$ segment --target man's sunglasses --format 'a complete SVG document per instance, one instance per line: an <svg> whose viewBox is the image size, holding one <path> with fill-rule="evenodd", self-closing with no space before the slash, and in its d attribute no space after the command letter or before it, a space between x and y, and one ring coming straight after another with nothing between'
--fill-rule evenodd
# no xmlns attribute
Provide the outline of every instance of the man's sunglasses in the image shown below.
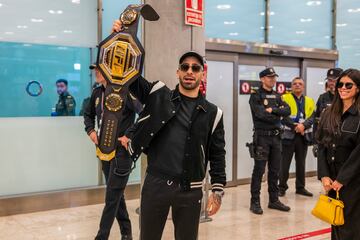
<svg viewBox="0 0 360 240"><path fill-rule="evenodd" d="M348 90L353 88L354 84L355 83L345 82L347 83L341 82L340 81L337 85L337 88L343 88L344 85L347 90L348 88Z"/></svg>
<svg viewBox="0 0 360 240"><path fill-rule="evenodd" d="M197 73L201 71L202 70L202 66L197 64L190 65L187 63L183 63L179 65L179 70L184 71L182 72L187 72L191 66L191 68L193 73Z"/></svg>

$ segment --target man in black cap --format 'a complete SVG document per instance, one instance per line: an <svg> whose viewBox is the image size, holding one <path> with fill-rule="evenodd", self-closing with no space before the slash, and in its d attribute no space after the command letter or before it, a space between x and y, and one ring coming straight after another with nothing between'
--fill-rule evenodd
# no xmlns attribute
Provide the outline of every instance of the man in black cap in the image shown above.
<svg viewBox="0 0 360 240"><path fill-rule="evenodd" d="M199 90L200 82L203 78L204 61L201 55L195 52L188 52L180 57L177 73L179 83L174 90L170 90L160 81L152 83L140 78L130 86L130 91L136 95L145 106L136 123L120 141L128 150L135 161L143 150L147 153L148 165L141 196L141 227L140 240L160 240L162 235L170 207L172 211L172 217L175 229L175 239L197 240L202 194L202 187L208 163L210 164L210 171L212 190L209 200L208 210L210 215L216 213L220 206L222 197L224 193L223 188L226 183L225 166L225 149L224 131L222 111L216 106L205 99Z"/></svg>
<svg viewBox="0 0 360 240"><path fill-rule="evenodd" d="M269 199L268 208L284 211L289 211L290 208L279 201L278 193L279 193L278 185L281 157L281 140L280 136L281 118L286 117L290 115L290 107L284 102L283 102L279 94L273 90L275 84L278 76L273 68L266 68L258 74L262 83L260 88L251 94L249 102L253 119L254 129L253 139L254 149L254 167L251 182L251 202L250 211L256 214L264 214L260 204L260 194L262 177L265 171L266 163L268 166L268 185Z"/></svg>
<svg viewBox="0 0 360 240"><path fill-rule="evenodd" d="M57 94L58 92L59 97L58 101L55 107L55 116L75 116L75 112L76 104L74 97L68 92L68 81L65 79L58 79L56 82Z"/></svg>
<svg viewBox="0 0 360 240"><path fill-rule="evenodd" d="M124 190L130 176L119 176L114 174L114 166L118 166L123 170L130 171L131 164L132 162L128 153L121 145L116 150L116 157L108 161L101 161L102 169L104 174L107 187L106 188L105 206L102 215L98 233L95 239L98 240L107 240L114 220L116 218L120 228L121 238L123 240L132 240L132 231L131 224L127 210L124 195ZM104 106L104 96L107 83L105 79L97 68L95 64L93 64L88 67L95 72L96 83L100 84L99 86L94 88L89 101L84 110L84 120L85 130L92 142L96 145L98 145L98 135L95 129L95 119L99 128L100 123ZM123 117L119 123L119 127L122 129L121 134L134 123L135 117L135 113L141 111L139 110L136 98L129 93L126 102Z"/></svg>
<svg viewBox="0 0 360 240"><path fill-rule="evenodd" d="M335 95L336 85L337 78L338 78L343 71L343 69L339 68L330 68L327 72L327 76L325 80L326 80L327 88L326 86L327 91L319 96L319 97L316 104L315 121L314 119L313 129L314 135L315 136L321 113L323 112L326 107L330 106L332 102ZM315 143L313 147L313 151L315 158L317 155L317 146Z"/></svg>

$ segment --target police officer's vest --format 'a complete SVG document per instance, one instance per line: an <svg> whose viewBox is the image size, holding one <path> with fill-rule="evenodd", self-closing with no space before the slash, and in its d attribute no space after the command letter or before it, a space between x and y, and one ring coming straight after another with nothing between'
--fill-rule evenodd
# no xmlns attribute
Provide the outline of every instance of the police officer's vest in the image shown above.
<svg viewBox="0 0 360 240"><path fill-rule="evenodd" d="M283 101L287 103L289 105L291 112L290 116L291 120L296 118L298 113L298 109L296 101L292 93L287 93L283 95L282 96ZM304 105L305 114L304 118L307 119L312 115L315 110L315 103L313 99L309 97L305 96L304 97L305 100ZM283 138L288 139L293 139L295 135L291 129L290 127L284 126L284 131ZM312 134L313 130L312 125L309 129L305 129L305 138L309 143L311 142L313 137Z"/></svg>

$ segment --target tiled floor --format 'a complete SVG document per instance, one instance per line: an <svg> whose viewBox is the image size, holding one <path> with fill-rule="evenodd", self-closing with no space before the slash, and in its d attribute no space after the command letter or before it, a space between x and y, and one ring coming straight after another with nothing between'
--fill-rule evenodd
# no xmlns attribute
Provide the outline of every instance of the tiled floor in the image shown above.
<svg viewBox="0 0 360 240"><path fill-rule="evenodd" d="M200 224L199 237L200 240L225 240L229 239L234 240L265 240L278 239L322 229L330 227L314 218L310 213L321 190L320 183L314 178L307 178L307 189L313 192L316 195L312 198L295 195L294 190L294 180L290 180L289 184L290 188L287 192L286 196L281 199L291 207L291 211L287 213L271 210L267 208L267 188L266 184L263 185L262 204L265 213L261 216L254 215L249 210L249 185L244 185L234 188L227 188L221 211L209 222ZM89 206L42 212L4 217L0 217L0 240L72 240L76 239L87 240L93 239L97 231L98 224L103 205L93 205ZM135 240L138 239L139 233L138 217L135 211L139 204L138 200L127 201L130 216L132 221ZM163 235L163 239L173 239L172 225L171 221L168 221ZM119 230L115 222L110 239L120 239ZM308 238L311 240L330 239L329 234Z"/></svg>

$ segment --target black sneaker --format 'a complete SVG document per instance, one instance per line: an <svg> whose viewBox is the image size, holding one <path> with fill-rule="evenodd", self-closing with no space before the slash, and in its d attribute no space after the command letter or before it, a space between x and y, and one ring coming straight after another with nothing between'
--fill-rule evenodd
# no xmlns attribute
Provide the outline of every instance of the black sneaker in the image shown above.
<svg viewBox="0 0 360 240"><path fill-rule="evenodd" d="M286 192L287 191L282 190L279 190L278 195L280 197L281 197L285 196Z"/></svg>
<svg viewBox="0 0 360 240"><path fill-rule="evenodd" d="M263 214L263 209L261 207L260 202L251 202L250 211L254 213L255 214L259 215Z"/></svg>
<svg viewBox="0 0 360 240"><path fill-rule="evenodd" d="M122 235L121 240L133 240L132 235Z"/></svg>
<svg viewBox="0 0 360 240"><path fill-rule="evenodd" d="M290 207L287 206L282 203L278 200L275 202L269 202L268 207L268 208L273 209L274 209L287 212L288 211L290 211Z"/></svg>
<svg viewBox="0 0 360 240"><path fill-rule="evenodd" d="M300 189L296 190L296 194L302 195L305 196L312 197L313 195L313 194L304 188L302 189Z"/></svg>

